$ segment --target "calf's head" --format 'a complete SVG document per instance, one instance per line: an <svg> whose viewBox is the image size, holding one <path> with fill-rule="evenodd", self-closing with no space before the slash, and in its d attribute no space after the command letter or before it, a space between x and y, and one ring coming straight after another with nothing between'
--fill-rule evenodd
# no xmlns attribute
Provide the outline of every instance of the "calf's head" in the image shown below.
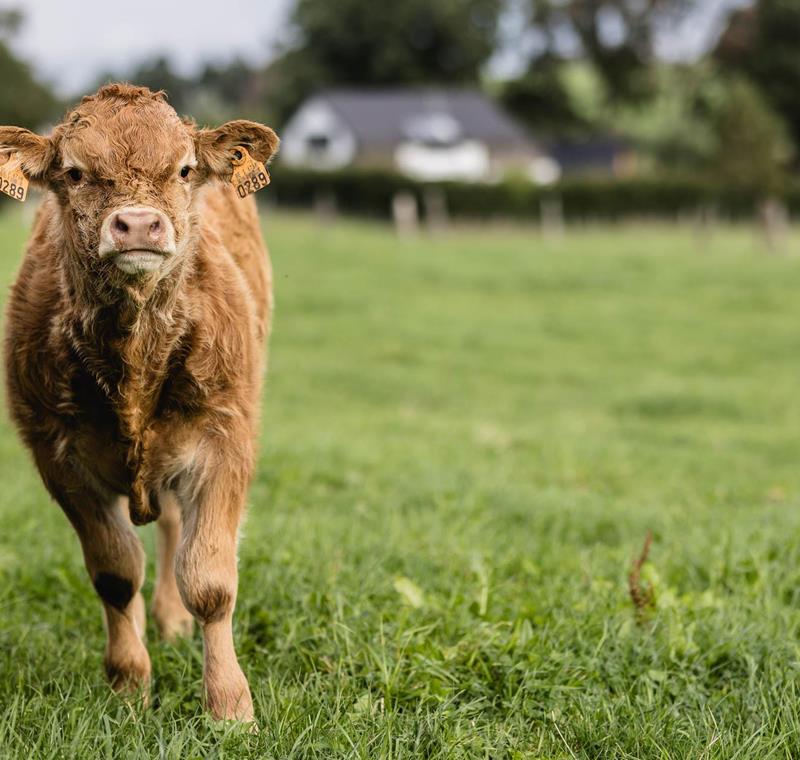
<svg viewBox="0 0 800 760"><path fill-rule="evenodd" d="M68 263L82 275L95 278L112 287L160 278L188 255L197 230L199 189L210 180L223 180L230 176L238 147L244 146L255 159L266 163L278 147L278 138L270 128L250 121L231 121L216 129L199 129L179 117L162 94L130 85L112 84L85 98L47 138L17 127L0 127L0 154L9 154L31 182L53 192L61 211L60 228Z"/></svg>

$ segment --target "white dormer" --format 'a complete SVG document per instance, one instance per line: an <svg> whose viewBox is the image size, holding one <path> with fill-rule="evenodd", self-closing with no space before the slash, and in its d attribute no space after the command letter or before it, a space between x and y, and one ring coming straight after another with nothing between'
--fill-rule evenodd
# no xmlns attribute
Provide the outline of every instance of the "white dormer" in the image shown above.
<svg viewBox="0 0 800 760"><path fill-rule="evenodd" d="M280 153L281 160L290 165L301 166L318 169L336 169L352 163L356 153L356 140L351 130L330 105L318 98L313 98L301 107L284 127Z"/></svg>

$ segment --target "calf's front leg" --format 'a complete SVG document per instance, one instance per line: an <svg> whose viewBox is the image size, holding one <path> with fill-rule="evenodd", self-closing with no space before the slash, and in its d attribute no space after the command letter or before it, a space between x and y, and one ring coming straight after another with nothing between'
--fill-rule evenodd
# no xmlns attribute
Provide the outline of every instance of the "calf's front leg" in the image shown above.
<svg viewBox="0 0 800 760"><path fill-rule="evenodd" d="M140 591L144 577L144 551L127 515L127 507L123 496L108 504L89 493L78 495L73 492L62 504L78 535L83 549L85 564L95 589L103 603L107 634L104 662L106 672L114 690L129 692L149 687L151 667L149 656L144 644L145 630L145 605Z"/></svg>
<svg viewBox="0 0 800 760"><path fill-rule="evenodd" d="M238 576L236 555L238 527L243 511L249 474L231 462L204 469L201 481L181 490L181 499L184 503L182 535L176 558L175 568L178 587L185 606L194 616L202 630L204 651L203 686L206 709L216 718L246 721L253 721L253 704L248 683L239 665L234 648L232 622L237 593Z"/></svg>

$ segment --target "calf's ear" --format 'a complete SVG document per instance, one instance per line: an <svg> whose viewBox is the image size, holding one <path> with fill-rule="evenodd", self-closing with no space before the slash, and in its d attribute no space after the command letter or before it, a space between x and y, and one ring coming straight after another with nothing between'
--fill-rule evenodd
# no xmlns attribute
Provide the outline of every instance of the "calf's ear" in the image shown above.
<svg viewBox="0 0 800 760"><path fill-rule="evenodd" d="M40 184L45 182L50 168L56 155L55 142L51 138L40 136L24 128L4 126L0 128L0 166L8 161L14 161L19 167L28 180Z"/></svg>
<svg viewBox="0 0 800 760"><path fill-rule="evenodd" d="M275 132L270 128L255 122L244 120L234 120L214 129L200 129L195 134L196 152L199 170L209 176L224 178L230 177L234 167L233 162L237 148L241 146L245 147L251 156L265 165L278 149L279 139Z"/></svg>

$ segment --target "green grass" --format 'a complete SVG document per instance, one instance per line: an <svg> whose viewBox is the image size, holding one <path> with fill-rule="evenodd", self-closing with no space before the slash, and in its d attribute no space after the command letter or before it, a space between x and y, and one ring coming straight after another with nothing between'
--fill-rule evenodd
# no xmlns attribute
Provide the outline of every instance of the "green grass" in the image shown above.
<svg viewBox="0 0 800 760"><path fill-rule="evenodd" d="M383 758L791 758L800 755L800 258L800 239L793 237L788 257L767 256L750 229L723 229L702 244L689 229L642 226L571 231L560 240L544 240L534 232L472 229L434 238L398 241L388 228L344 222L324 229L306 217L273 216L265 221L276 269L277 310L263 420L263 446L240 553L241 574L236 633L241 661L253 688L260 734L210 724L199 711L201 652L199 638L170 647L151 637L155 705L140 715L111 694L102 677L101 611L84 571L78 543L61 512L47 497L5 416L0 439L0 756L31 758L170 757ZM649 530L655 538L644 575L654 587L657 608L638 626L626 586L629 569ZM0 218L1 280L10 283L26 233L18 215ZM142 530L152 564L153 529Z"/></svg>

